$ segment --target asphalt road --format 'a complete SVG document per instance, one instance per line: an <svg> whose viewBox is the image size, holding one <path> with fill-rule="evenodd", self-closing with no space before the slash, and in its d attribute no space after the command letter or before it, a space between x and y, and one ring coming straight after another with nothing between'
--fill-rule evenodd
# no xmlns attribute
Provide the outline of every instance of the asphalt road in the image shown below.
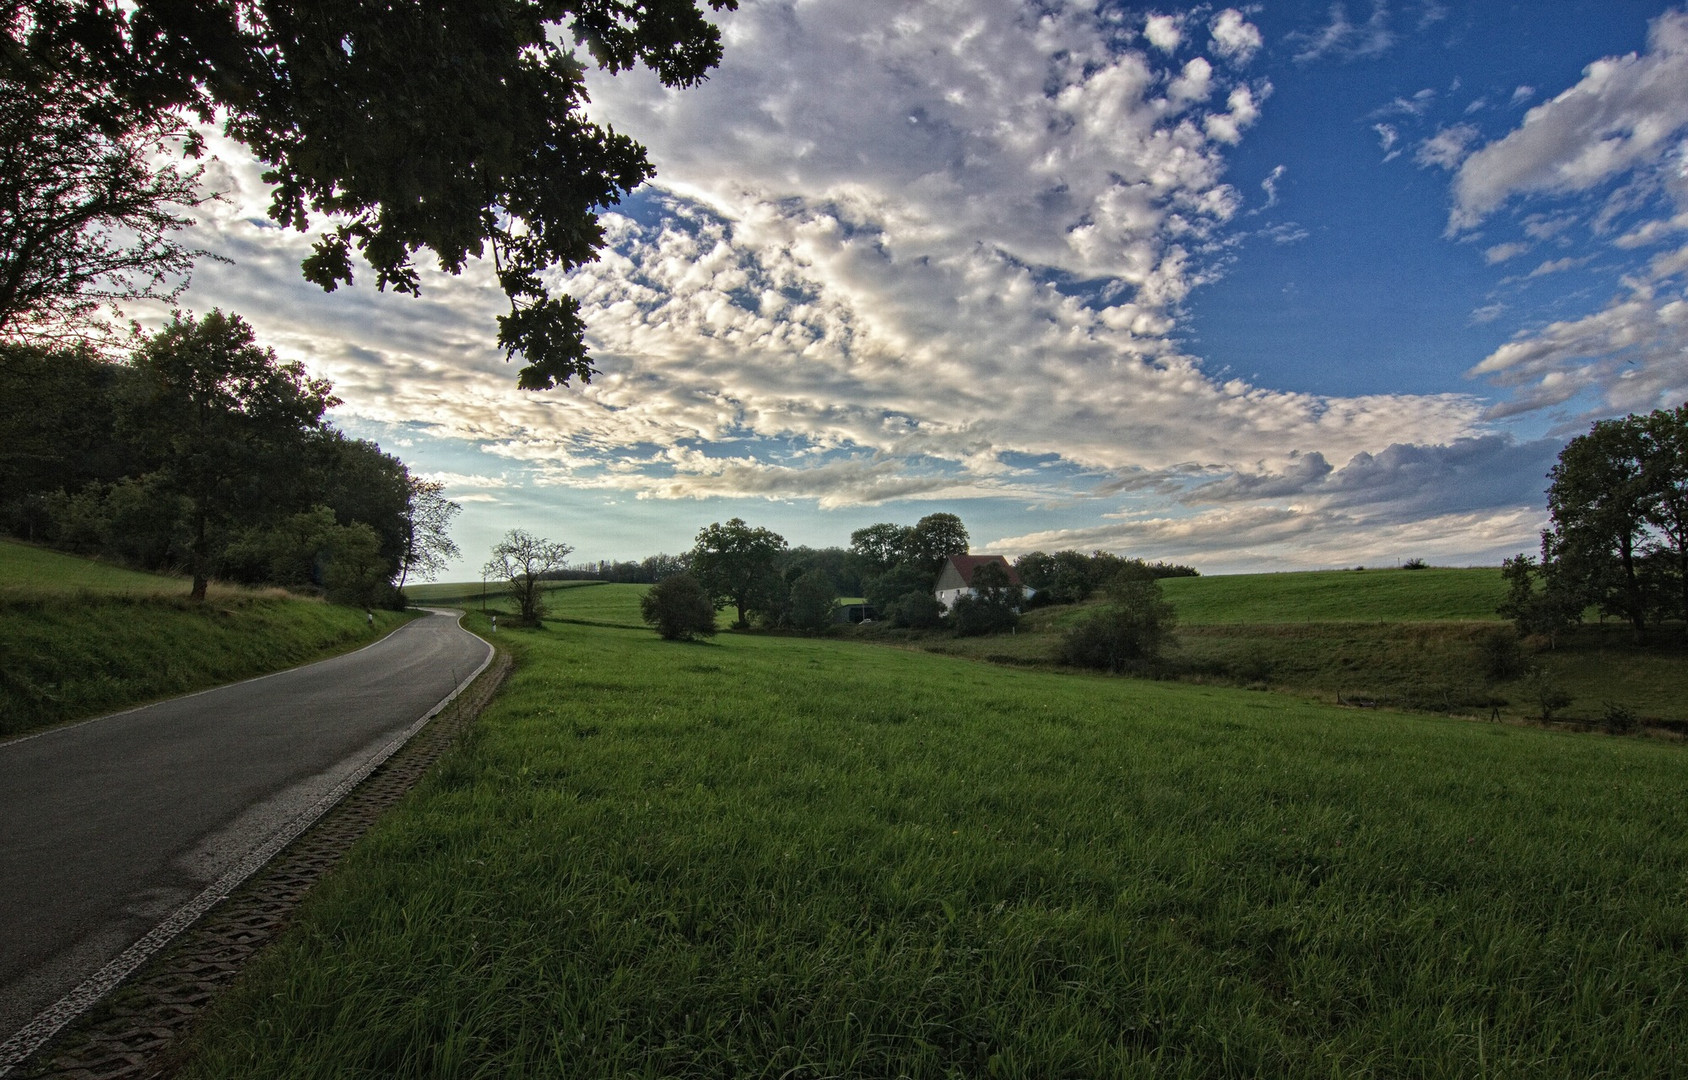
<svg viewBox="0 0 1688 1080"><path fill-rule="evenodd" d="M456 614L436 613L414 620L368 648L311 665L0 744L0 1043L206 890L283 828L322 799L462 684L490 655L489 645L458 627Z"/></svg>

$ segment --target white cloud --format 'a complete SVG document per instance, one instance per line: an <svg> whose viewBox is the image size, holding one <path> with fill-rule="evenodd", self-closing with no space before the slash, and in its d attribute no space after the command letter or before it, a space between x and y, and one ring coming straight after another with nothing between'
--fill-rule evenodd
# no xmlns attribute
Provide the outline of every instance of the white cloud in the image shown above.
<svg viewBox="0 0 1688 1080"><path fill-rule="evenodd" d="M1378 135L1381 149L1389 156L1396 156L1390 153L1398 142L1400 137L1398 129L1392 125L1384 123L1373 124L1372 130Z"/></svg>
<svg viewBox="0 0 1688 1080"><path fill-rule="evenodd" d="M1530 244L1517 242L1510 242L1492 246L1486 249L1484 253L1486 262L1491 265L1502 263L1527 252L1532 248Z"/></svg>
<svg viewBox="0 0 1688 1080"><path fill-rule="evenodd" d="M1147 18L1144 33L1146 39L1156 48L1165 53L1170 54L1176 51L1183 41L1182 16L1155 14Z"/></svg>
<svg viewBox="0 0 1688 1080"><path fill-rule="evenodd" d="M1263 44L1262 37L1258 29L1246 20L1238 10L1231 8L1224 10L1210 22L1209 29L1215 52L1224 59L1239 66L1246 65Z"/></svg>
<svg viewBox="0 0 1688 1080"><path fill-rule="evenodd" d="M704 86L677 93L638 73L591 80L594 113L641 137L659 168L659 180L605 219L604 255L565 281L583 305L600 374L588 385L543 395L520 393L490 338L505 301L484 264L457 278L425 270L423 299L380 297L364 289L323 296L297 276L309 240L259 225L267 195L255 165L231 156L232 202L206 209L202 243L237 257L241 272L202 278L193 299L251 313L262 338L333 379L351 416L480 447L495 463L559 487L660 499L755 498L840 508L916 499L1132 500L1131 477L1182 489L1230 475L1273 477L1416 443L1453 445L1484 430L1484 402L1473 394L1338 396L1283 392L1211 372L1181 347L1184 300L1217 273L1210 253L1235 236L1242 196L1225 180L1226 156L1259 119L1270 85L1240 77L1252 27L1221 14L1208 24L1223 64L1168 59L1152 41L1122 50L1105 13L1079 4L1032 9L1003 0L927 4L775 0L746 6L725 22L727 60ZM1324 486L1312 514L1278 505L1273 495L1173 515L1180 522L1254 522L1251 544L1277 534L1286 551L1322 528L1318 543L1354 543L1383 517L1335 506L1351 494ZM521 488L462 464L449 482L464 502L506 497ZM1307 234L1288 223L1263 234L1287 243ZM1135 517L1108 527L1148 536ZM1271 206L1281 167L1261 184Z"/></svg>
<svg viewBox="0 0 1688 1080"><path fill-rule="evenodd" d="M1585 68L1582 80L1554 98L1529 110L1520 128L1466 157L1455 179L1450 229L1472 228L1514 195L1545 192L1568 193L1585 191L1621 173L1661 157L1671 147L1670 138L1688 122L1688 13L1666 12L1651 23L1646 53L1599 60Z"/></svg>
<svg viewBox="0 0 1688 1080"><path fill-rule="evenodd" d="M1286 173L1286 166L1279 164L1262 180L1260 186L1267 196L1267 200L1262 209L1271 207L1276 205L1279 199L1278 190L1278 183Z"/></svg>
<svg viewBox="0 0 1688 1080"><path fill-rule="evenodd" d="M1513 92L1510 99L1510 103L1513 107L1519 105L1531 99L1535 94L1535 88L1527 85L1519 85Z"/></svg>
<svg viewBox="0 0 1688 1080"><path fill-rule="evenodd" d="M1304 63L1329 55L1344 59L1368 58L1380 55L1394 44L1395 36L1388 26L1387 0L1373 0L1371 14L1364 23L1357 24L1351 21L1345 3L1333 3L1328 10L1328 22L1317 31L1291 33L1290 40L1300 43L1302 47L1295 55L1296 61Z"/></svg>
<svg viewBox="0 0 1688 1080"><path fill-rule="evenodd" d="M1472 125L1463 123L1439 129L1434 135L1420 143L1415 151L1415 161L1422 166L1435 166L1453 170L1466 155L1469 147L1479 136L1477 128Z"/></svg>
<svg viewBox="0 0 1688 1080"><path fill-rule="evenodd" d="M1578 265L1587 260L1571 257L1565 257L1560 259L1544 261L1531 270L1527 277L1533 279L1564 271Z"/></svg>
<svg viewBox="0 0 1688 1080"><path fill-rule="evenodd" d="M1582 399L1581 417L1674 407L1688 398L1688 301L1679 296L1657 296L1651 284L1637 283L1627 296L1616 298L1602 310L1578 319L1558 321L1537 332L1524 334L1494 351L1468 373L1514 391L1513 398L1490 413L1498 418L1564 405Z"/></svg>

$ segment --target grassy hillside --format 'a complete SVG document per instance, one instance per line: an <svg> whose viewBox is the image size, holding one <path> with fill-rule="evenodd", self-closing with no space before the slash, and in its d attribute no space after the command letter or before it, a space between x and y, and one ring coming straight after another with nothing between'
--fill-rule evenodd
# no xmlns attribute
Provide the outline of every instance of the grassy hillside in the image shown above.
<svg viewBox="0 0 1688 1080"><path fill-rule="evenodd" d="M1495 609L1505 596L1506 586L1497 568L1399 570L1395 569L1261 574L1165 579L1162 584L1166 597L1176 605L1182 624L1189 626L1230 623L1266 624L1321 622L1423 622L1456 620L1499 621Z"/></svg>
<svg viewBox="0 0 1688 1080"><path fill-rule="evenodd" d="M1563 690L1572 700L1556 714L1562 722L1600 724L1610 706L1622 706L1649 722L1679 725L1688 720L1688 648L1678 628L1667 628L1639 647L1624 627L1592 621L1554 642L1522 642L1511 670L1496 673L1489 650L1494 637L1511 632L1494 611L1505 589L1497 569L1454 569L1338 571L1167 579L1160 584L1179 616L1176 644L1167 652L1161 674L1176 678L1285 691L1329 702L1375 703L1474 716L1522 720L1539 716L1542 685ZM1020 665L1047 666L1057 662L1061 633L1091 610L1088 605L1031 610L1015 635L968 639L928 638L914 643L934 651Z"/></svg>
<svg viewBox="0 0 1688 1080"><path fill-rule="evenodd" d="M190 602L186 579L137 573L36 548L0 541L0 709L0 738L57 722L91 716L312 661L368 643L407 618L398 612L377 612L375 632L367 628L365 613L279 592L213 587L206 604Z"/></svg>
<svg viewBox="0 0 1688 1080"><path fill-rule="evenodd" d="M0 596L31 594L62 596L79 592L139 596L186 595L192 586L188 578L141 573L86 559L77 558L43 548L0 540Z"/></svg>
<svg viewBox="0 0 1688 1080"><path fill-rule="evenodd" d="M403 591L412 603L439 606L481 609L483 604L490 610L513 611L509 598L497 582L474 582L408 584ZM581 587L597 587L601 583L593 581L564 581L543 583L541 592L548 598L557 593Z"/></svg>
<svg viewBox="0 0 1688 1080"><path fill-rule="evenodd" d="M1688 774L1678 745L1335 709L1245 691L1017 670L835 640L727 634L708 644L664 644L653 633L556 621L542 631L500 631L519 668L467 742L355 851L205 1027L184 1075L201 1077L470 1076L540 1077L1663 1076L1679 1071L1688 1016L1688 908L1674 902L1688 873Z"/></svg>

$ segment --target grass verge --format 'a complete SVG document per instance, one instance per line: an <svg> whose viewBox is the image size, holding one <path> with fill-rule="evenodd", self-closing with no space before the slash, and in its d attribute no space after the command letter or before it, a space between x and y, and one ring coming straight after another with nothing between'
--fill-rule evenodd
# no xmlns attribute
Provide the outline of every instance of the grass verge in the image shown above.
<svg viewBox="0 0 1688 1080"><path fill-rule="evenodd" d="M358 847L202 1030L183 1075L202 1077L527 1076L611 1077L1670 1076L1687 1051L1688 778L1677 746L1329 708L1248 692L999 668L847 642L738 635L678 646L647 632L558 622L543 630L500 630L519 668L460 748Z"/></svg>
<svg viewBox="0 0 1688 1080"><path fill-rule="evenodd" d="M80 719L313 661L366 644L409 618L407 614L378 610L372 632L364 612L273 591L214 587L204 605L188 600L188 583L178 578L136 573L40 549L0 542L0 706L0 738L57 723Z"/></svg>

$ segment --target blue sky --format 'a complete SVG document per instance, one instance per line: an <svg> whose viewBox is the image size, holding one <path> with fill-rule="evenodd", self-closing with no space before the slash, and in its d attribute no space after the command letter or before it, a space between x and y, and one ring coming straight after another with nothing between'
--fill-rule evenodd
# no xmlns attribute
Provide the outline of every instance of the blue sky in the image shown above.
<svg viewBox="0 0 1688 1080"><path fill-rule="evenodd" d="M1536 545L1546 473L1563 441L1600 417L1681 404L1688 392L1688 13L1660 3L1468 3L1386 0L1139 6L1071 0L750 0L722 18L727 59L703 87L675 93L641 73L592 79L593 115L647 143L659 176L608 215L604 257L559 283L582 300L600 373L589 386L526 394L490 342L502 299L482 266L458 278L427 274L420 300L356 288L325 296L297 278L310 239L271 227L258 167L221 139L208 181L227 196L201 211L195 241L235 261L201 268L185 304L239 311L281 352L332 379L344 400L336 421L443 481L462 506L459 577L472 577L499 533L517 526L574 544L578 558L630 558L687 548L699 527L737 515L811 545L845 544L851 529L946 510L963 516L978 550L1105 549L1224 572L1399 562L1488 563Z"/></svg>

